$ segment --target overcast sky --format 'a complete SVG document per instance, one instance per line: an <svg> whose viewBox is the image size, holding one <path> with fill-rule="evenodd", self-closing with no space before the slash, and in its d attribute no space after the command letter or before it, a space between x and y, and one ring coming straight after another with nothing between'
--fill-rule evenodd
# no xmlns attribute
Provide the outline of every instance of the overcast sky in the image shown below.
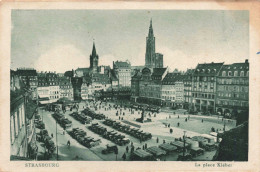
<svg viewBox="0 0 260 172"><path fill-rule="evenodd" d="M156 40L156 52L161 52L164 56L164 64L172 69L177 68L181 70L185 70L192 67L195 68L197 63L212 62L223 62L227 63L242 62L249 57L249 15L248 11L205 11L163 10L55 10L12 10L11 68L15 69L19 67L31 67L41 71L53 71L62 72L80 67L89 67L89 56L91 53L93 42L95 38L96 49L99 56L99 65L112 65L112 60L129 60L132 65L144 65L145 59L145 46L149 28L150 20L152 17L154 33Z"/></svg>

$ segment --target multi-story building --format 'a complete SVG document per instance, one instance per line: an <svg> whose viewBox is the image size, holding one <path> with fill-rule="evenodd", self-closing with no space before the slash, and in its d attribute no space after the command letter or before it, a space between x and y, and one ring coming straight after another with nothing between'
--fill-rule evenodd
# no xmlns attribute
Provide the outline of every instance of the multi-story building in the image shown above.
<svg viewBox="0 0 260 172"><path fill-rule="evenodd" d="M20 89L20 80L18 76L16 71L11 70L10 73L10 88L13 92L14 91L18 89Z"/></svg>
<svg viewBox="0 0 260 172"><path fill-rule="evenodd" d="M111 69L109 75L111 82L111 86L114 91L117 91L119 86L119 81L117 77L114 69Z"/></svg>
<svg viewBox="0 0 260 172"><path fill-rule="evenodd" d="M140 81L142 77L142 73L140 71L136 71L135 75L132 76L131 83L131 100L135 102L136 102L140 94L139 92L140 90Z"/></svg>
<svg viewBox="0 0 260 172"><path fill-rule="evenodd" d="M184 80L183 78L184 86L184 103L183 105L184 109L191 110L192 100L192 75L194 71L193 69L188 69L184 75Z"/></svg>
<svg viewBox="0 0 260 172"><path fill-rule="evenodd" d="M148 37L146 37L146 45L145 62L145 67L152 68L163 68L163 54L159 53L155 53L155 39L153 31L152 22L152 20L151 19L149 30Z"/></svg>
<svg viewBox="0 0 260 172"><path fill-rule="evenodd" d="M69 77L60 77L58 78L59 82L59 91L60 95L59 93L60 97L59 95L60 98L64 98L64 97L70 100L73 100L73 89L71 81Z"/></svg>
<svg viewBox="0 0 260 172"><path fill-rule="evenodd" d="M242 111L246 111L249 107L249 102L248 104L249 98L249 64L247 59L244 63L236 63L229 65L223 65L218 75L217 81L216 108L216 112L217 112L222 115L236 117L236 115Z"/></svg>
<svg viewBox="0 0 260 172"><path fill-rule="evenodd" d="M184 98L184 83L183 81L185 76L180 73L168 73L165 77L162 82L162 105L176 108L178 107L182 107Z"/></svg>
<svg viewBox="0 0 260 172"><path fill-rule="evenodd" d="M129 62L115 61L117 62L113 62L113 69L115 73L115 74L118 79L119 88L124 87L129 87L130 89L131 85L131 64Z"/></svg>
<svg viewBox="0 0 260 172"><path fill-rule="evenodd" d="M34 100L37 99L38 95L37 97L37 88L38 84L37 73L35 69L27 68L20 68L18 69L17 70L17 75L18 75L20 79L26 87L32 91L32 95Z"/></svg>
<svg viewBox="0 0 260 172"><path fill-rule="evenodd" d="M26 97L25 93L21 90L17 90L13 91L11 89L11 95L10 93L11 98L10 107L11 112L10 115L10 134L11 152L11 156L23 157L27 157L28 146L26 130L25 115L25 111Z"/></svg>
<svg viewBox="0 0 260 172"><path fill-rule="evenodd" d="M47 81L49 82L49 101L50 103L57 102L57 99L58 101L60 97L59 84L59 79L56 73L52 73L50 72L46 74Z"/></svg>
<svg viewBox="0 0 260 172"><path fill-rule="evenodd" d="M195 70L194 71L192 78L192 96L193 100L192 104L194 112L195 111L199 111L205 113L213 113L215 112L216 102L216 79L222 66L223 66L223 63L212 63L214 62L210 63L198 64Z"/></svg>
<svg viewBox="0 0 260 172"><path fill-rule="evenodd" d="M83 78L81 77L73 77L72 79L71 77L71 81L73 88L73 92L74 100L79 100L83 99L81 97L81 87L83 82Z"/></svg>
<svg viewBox="0 0 260 172"><path fill-rule="evenodd" d="M81 92L81 96L82 100L87 100L93 98L91 97L90 96L89 91L89 87L91 83L90 77L85 77L87 76L83 77L82 78Z"/></svg>
<svg viewBox="0 0 260 172"><path fill-rule="evenodd" d="M139 90L140 97L138 98L138 102L152 104L161 106L161 87L162 81L166 75L168 70L168 68L153 68L153 72L148 68L144 68L142 71L142 75L139 86L140 89Z"/></svg>
<svg viewBox="0 0 260 172"><path fill-rule="evenodd" d="M45 76L45 74L41 74L43 73L39 74L38 79L38 85L37 90L38 98L38 102L41 104L46 104L50 103L50 91L49 82Z"/></svg>

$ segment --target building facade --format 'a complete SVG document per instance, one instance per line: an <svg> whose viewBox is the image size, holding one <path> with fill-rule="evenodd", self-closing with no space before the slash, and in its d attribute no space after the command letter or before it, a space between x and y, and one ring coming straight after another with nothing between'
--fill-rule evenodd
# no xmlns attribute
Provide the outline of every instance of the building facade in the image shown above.
<svg viewBox="0 0 260 172"><path fill-rule="evenodd" d="M140 90L139 92L140 96L138 99L138 102L143 103L153 104L156 105L161 106L161 89L162 81L166 75L168 70L167 68L153 68L153 72L148 68L144 68L142 71L142 75L139 86Z"/></svg>
<svg viewBox="0 0 260 172"><path fill-rule="evenodd" d="M131 64L129 62L115 61L117 62L113 62L113 69L117 78L118 78L118 84L119 88L125 87L129 87L130 89L131 85Z"/></svg>
<svg viewBox="0 0 260 172"><path fill-rule="evenodd" d="M11 94L11 104L10 109L11 107L10 120L10 134L11 152L11 156L26 157L27 157L28 146L26 130L25 120L25 97L23 94L12 96L12 91ZM13 94L15 94L14 91Z"/></svg>
<svg viewBox="0 0 260 172"><path fill-rule="evenodd" d="M62 98L66 98L70 100L73 100L73 89L72 84L70 78L66 77L60 77L58 78L59 82L59 94L60 92L59 97Z"/></svg>
<svg viewBox="0 0 260 172"><path fill-rule="evenodd" d="M184 100L184 78L185 76L180 73L167 73L167 74L163 80L162 83L162 104L163 106L167 106L175 108L182 108Z"/></svg>
<svg viewBox="0 0 260 172"><path fill-rule="evenodd" d="M249 109L249 64L247 59L244 63L236 63L229 65L224 65L220 71L217 80L216 108L216 112L221 115L223 115L231 117L231 116L236 117L236 115L242 111L245 111Z"/></svg>
<svg viewBox="0 0 260 172"><path fill-rule="evenodd" d="M32 90L32 95L34 100L36 100L38 96L37 93L38 79L36 70L31 68L18 68L16 72L19 77L20 81L22 81L23 85L24 85L29 89L30 89L31 92Z"/></svg>
<svg viewBox="0 0 260 172"><path fill-rule="evenodd" d="M204 113L213 113L215 112L216 102L216 80L219 73L223 65L223 63L206 63L202 64L198 64L195 70L194 71L192 78L192 107L194 111L196 111Z"/></svg>
<svg viewBox="0 0 260 172"><path fill-rule="evenodd" d="M184 86L184 101L183 108L189 110L190 112L192 105L191 107L192 103L192 75L194 71L195 70L189 69L191 70L187 70L187 71L184 75L184 80L183 78Z"/></svg>
<svg viewBox="0 0 260 172"><path fill-rule="evenodd" d="M135 75L133 77L132 75L131 84L131 101L132 101L136 102L139 97L140 93L139 90L140 92L140 81L142 77L142 73L140 71L136 71Z"/></svg>

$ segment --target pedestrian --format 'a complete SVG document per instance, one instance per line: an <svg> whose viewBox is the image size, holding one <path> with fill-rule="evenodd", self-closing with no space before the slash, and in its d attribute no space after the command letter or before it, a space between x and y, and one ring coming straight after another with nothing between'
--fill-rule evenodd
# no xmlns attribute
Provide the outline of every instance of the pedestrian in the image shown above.
<svg viewBox="0 0 260 172"><path fill-rule="evenodd" d="M203 123L203 118L201 122Z"/></svg>
<svg viewBox="0 0 260 172"><path fill-rule="evenodd" d="M126 145L126 151L128 154L129 149L128 145L127 147Z"/></svg>
<svg viewBox="0 0 260 172"><path fill-rule="evenodd" d="M185 122L187 122L187 118L186 117Z"/></svg>
<svg viewBox="0 0 260 172"><path fill-rule="evenodd" d="M178 117L179 119L179 114Z"/></svg>
<svg viewBox="0 0 260 172"><path fill-rule="evenodd" d="M51 135L52 139L53 137L53 132Z"/></svg>
<svg viewBox="0 0 260 172"><path fill-rule="evenodd" d="M65 135L65 127L63 130L63 135Z"/></svg>
<svg viewBox="0 0 260 172"><path fill-rule="evenodd" d="M119 115L119 121L121 119Z"/></svg>
<svg viewBox="0 0 260 172"><path fill-rule="evenodd" d="M157 142L158 143L159 143L159 139L158 136L156 140Z"/></svg>
<svg viewBox="0 0 260 172"><path fill-rule="evenodd" d="M126 159L126 154L124 153L122 157L125 162Z"/></svg>
<svg viewBox="0 0 260 172"><path fill-rule="evenodd" d="M67 145L69 149L70 147L70 140L68 140Z"/></svg>
<svg viewBox="0 0 260 172"><path fill-rule="evenodd" d="M145 143L145 149L147 149L147 143Z"/></svg>
<svg viewBox="0 0 260 172"><path fill-rule="evenodd" d="M131 147L133 147L133 142L131 142Z"/></svg>
<svg viewBox="0 0 260 172"><path fill-rule="evenodd" d="M143 144L143 150L145 150L145 146Z"/></svg>
<svg viewBox="0 0 260 172"><path fill-rule="evenodd" d="M163 141L164 145L166 142L164 139Z"/></svg>
<svg viewBox="0 0 260 172"><path fill-rule="evenodd" d="M179 121L177 124L178 128L180 125Z"/></svg>

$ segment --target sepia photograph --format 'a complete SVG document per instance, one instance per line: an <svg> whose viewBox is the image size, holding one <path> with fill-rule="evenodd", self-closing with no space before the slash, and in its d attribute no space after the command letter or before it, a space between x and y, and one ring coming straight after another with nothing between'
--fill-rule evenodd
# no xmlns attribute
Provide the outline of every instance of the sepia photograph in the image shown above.
<svg viewBox="0 0 260 172"><path fill-rule="evenodd" d="M10 84L10 131L11 151L10 160L94 161L248 161L249 76L249 11L197 10L38 10L11 10L11 55Z"/></svg>
<svg viewBox="0 0 260 172"><path fill-rule="evenodd" d="M241 1L179 2L121 2L3 2L0 7L0 89L1 93L0 106L0 171L19 171L23 172L46 171L152 171L260 171L260 124L260 76L260 41L259 37L260 23L260 2L253 0L249 2Z"/></svg>

